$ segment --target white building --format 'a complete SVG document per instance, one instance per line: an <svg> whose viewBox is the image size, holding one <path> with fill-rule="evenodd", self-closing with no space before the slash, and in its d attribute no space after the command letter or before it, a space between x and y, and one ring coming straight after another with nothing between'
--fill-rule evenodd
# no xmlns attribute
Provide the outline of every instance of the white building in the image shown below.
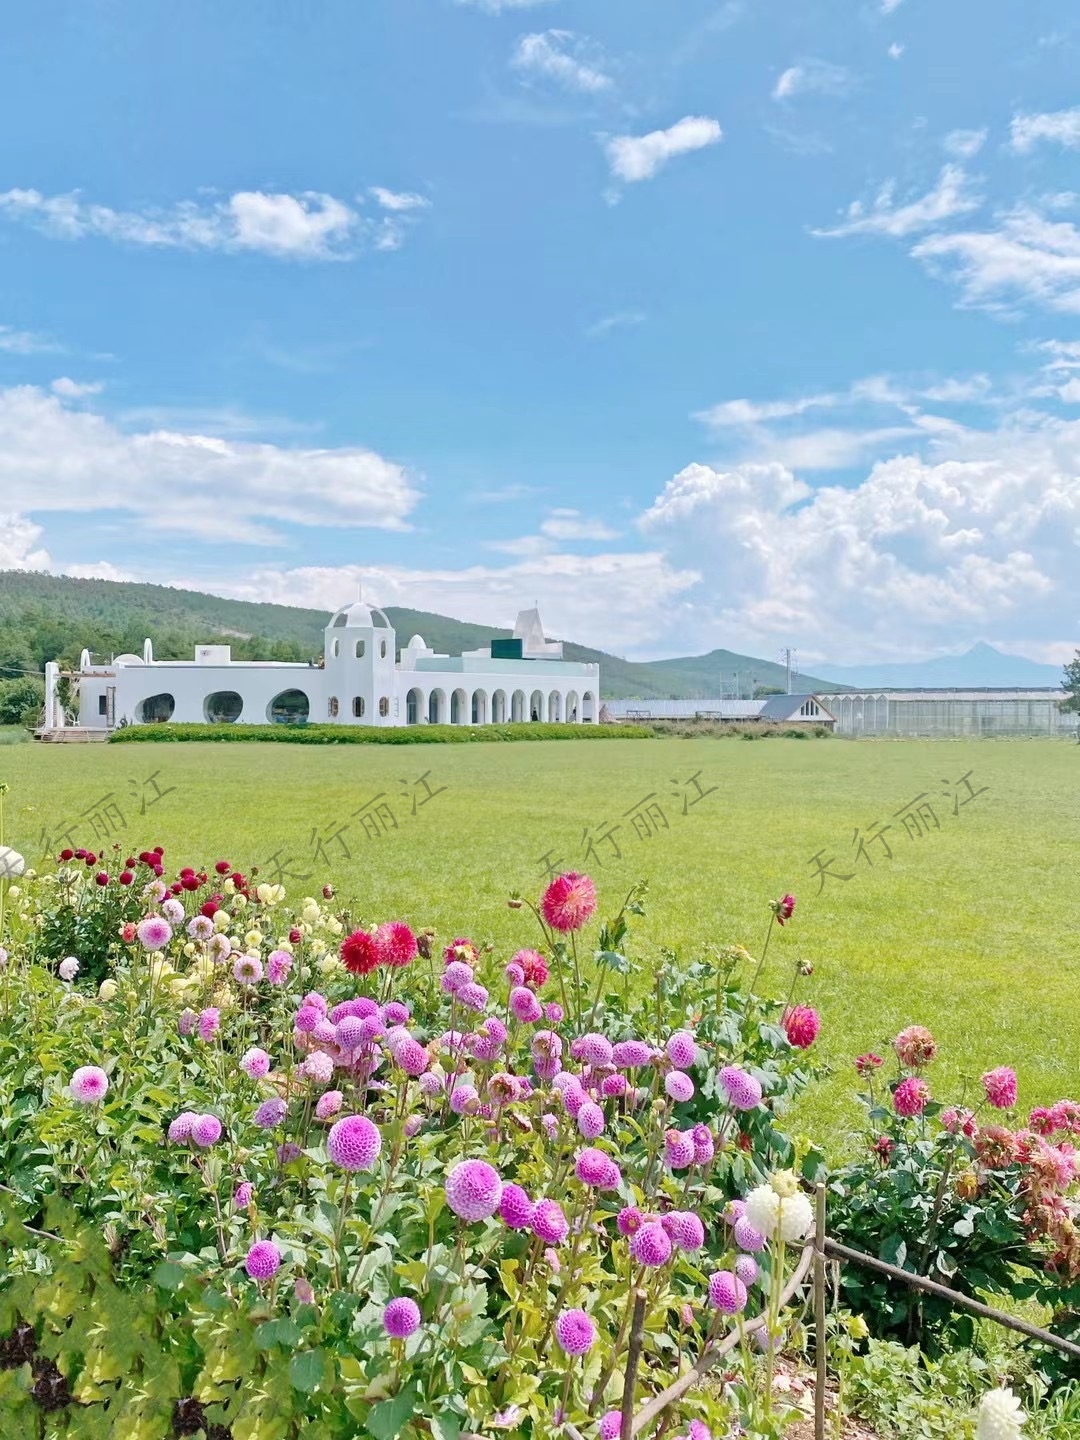
<svg viewBox="0 0 1080 1440"><path fill-rule="evenodd" d="M537 609L520 612L511 639L495 639L486 647L457 656L439 655L415 634L398 655L394 628L381 610L360 600L334 613L326 629L321 661L301 663L232 661L230 645L198 646L193 661L155 661L150 640L145 641L142 657L128 653L96 666L84 649L78 671L69 675L77 687L80 729L101 733L125 724L162 722L267 724L308 721L346 725L393 726L434 723L467 724L543 721L596 724L599 718L599 665L564 660L561 642L547 642ZM58 665L47 665L45 720L40 733L47 738L64 729L64 713L57 695Z"/></svg>

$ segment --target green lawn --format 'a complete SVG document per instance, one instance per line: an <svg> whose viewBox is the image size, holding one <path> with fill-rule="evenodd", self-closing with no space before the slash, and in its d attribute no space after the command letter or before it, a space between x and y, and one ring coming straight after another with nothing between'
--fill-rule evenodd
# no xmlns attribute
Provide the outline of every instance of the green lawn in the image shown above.
<svg viewBox="0 0 1080 1440"><path fill-rule="evenodd" d="M0 749L0 779L7 779L8 840L37 860L43 829L57 831L84 813L124 819L124 850L162 843L176 865L225 857L272 877L276 851L289 869L331 879L371 919L400 917L511 948L534 940L529 917L504 906L511 888L535 894L543 878L541 857L591 871L612 910L635 877L651 880L648 920L638 930L639 964L647 972L661 943L688 953L707 943L743 942L756 953L767 925L766 900L789 889L799 897L795 920L775 940L769 961L775 992L782 993L794 958L812 960L816 972L803 993L825 1018L820 1045L836 1071L803 1112L807 1128L843 1143L851 1055L883 1044L905 1022L927 1022L942 1043L936 1088L1000 1063L1016 1065L1025 1102L1040 1103L1080 1092L1080 941L1075 900L1080 838L1080 750L1063 742L846 742L653 739L610 745L569 742L522 745L328 749L285 746L13 746ZM941 828L911 839L894 813L923 791L931 798ZM888 823L893 859L872 843L873 868L855 858L852 837L876 821ZM368 839L354 813L381 794L398 826ZM642 839L624 813L651 794L667 826ZM599 842L600 864L584 855L583 830L614 824L622 858ZM830 880L820 895L810 858L822 849L851 880ZM953 816L952 792L966 772L978 797ZM696 773L706 797L682 815L681 791ZM434 797L410 811L423 771ZM75 825L76 843L94 844L88 818ZM327 860L314 864L312 832L325 844ZM316 880L290 886L307 894Z"/></svg>

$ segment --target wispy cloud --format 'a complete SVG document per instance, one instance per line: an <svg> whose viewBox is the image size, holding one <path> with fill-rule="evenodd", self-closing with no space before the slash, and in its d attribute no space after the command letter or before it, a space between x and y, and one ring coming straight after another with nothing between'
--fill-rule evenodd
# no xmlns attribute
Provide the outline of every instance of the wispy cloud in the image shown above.
<svg viewBox="0 0 1080 1440"><path fill-rule="evenodd" d="M69 377L63 376L53 380L51 387L54 394L66 399L80 399L99 394L104 388L103 382L79 382Z"/></svg>
<svg viewBox="0 0 1080 1440"><path fill-rule="evenodd" d="M892 42L889 46L887 52L888 56L894 60L899 60L904 53L905 47L902 43L896 42Z"/></svg>
<svg viewBox="0 0 1080 1440"><path fill-rule="evenodd" d="M942 145L947 154L958 160L968 160L974 158L982 149L987 139L988 131L984 129L954 129L943 138Z"/></svg>
<svg viewBox="0 0 1080 1440"><path fill-rule="evenodd" d="M772 92L772 98L777 101L788 100L802 94L815 94L837 96L848 93L852 85L851 73L843 67L818 59L809 58L801 61L781 73Z"/></svg>
<svg viewBox="0 0 1080 1440"><path fill-rule="evenodd" d="M614 538L620 533L599 519L584 517L578 509L566 508L557 508L552 510L540 526L541 534L552 540L565 541L586 540L601 541Z"/></svg>
<svg viewBox="0 0 1080 1440"><path fill-rule="evenodd" d="M1070 109L1045 113L1018 114L1012 118L1010 130L1010 149L1019 154L1029 153L1039 142L1052 142L1073 149L1080 149L1080 106Z"/></svg>
<svg viewBox="0 0 1080 1440"><path fill-rule="evenodd" d="M0 193L0 217L26 223L54 237L70 240L94 237L147 248L175 248L195 251L252 252L287 260L325 261L352 258L365 244L378 248L396 248L402 234L398 214L378 219L367 218L353 205L320 191L296 194L241 191L212 205L185 201L167 208L123 210L84 201L77 192L48 197L35 189L15 189ZM380 208L396 211L417 206L387 203L379 199ZM392 191L383 191L381 195L400 200Z"/></svg>
<svg viewBox="0 0 1080 1440"><path fill-rule="evenodd" d="M880 5L881 13L887 15L898 9L903 0L882 0Z"/></svg>
<svg viewBox="0 0 1080 1440"><path fill-rule="evenodd" d="M429 208L431 203L426 197L414 192L396 192L380 186L371 186L369 192L382 209L397 213Z"/></svg>
<svg viewBox="0 0 1080 1440"><path fill-rule="evenodd" d="M457 4L478 8L489 13L496 14L509 10L528 9L544 3L549 3L549 0L456 0Z"/></svg>
<svg viewBox="0 0 1080 1440"><path fill-rule="evenodd" d="M1013 312L1018 305L1031 304L1070 314L1080 314L1080 230L1073 222L1050 219L1032 206L1021 205L998 216L994 227L927 236L912 248L912 256L926 264L933 272L959 286L963 305L1003 312Z"/></svg>
<svg viewBox="0 0 1080 1440"><path fill-rule="evenodd" d="M512 68L528 76L546 78L569 90L587 94L596 94L613 89L613 80L601 67L603 60L597 47L591 42L567 30L552 29L545 32L529 34L521 37L510 61Z"/></svg>
<svg viewBox="0 0 1080 1440"><path fill-rule="evenodd" d="M981 205L981 198L973 193L968 177L961 167L948 163L942 170L934 187L924 195L901 204L896 202L896 181L889 181L880 190L872 205L868 207L861 201L853 202L848 208L845 219L835 227L812 230L813 234L820 237L842 237L861 234L879 235L900 238L933 228L956 216L971 212Z"/></svg>
<svg viewBox="0 0 1080 1440"><path fill-rule="evenodd" d="M588 326L584 332L587 338L594 339L604 338L617 330L634 328L644 323L648 317L644 312L632 310L614 312L599 319Z"/></svg>
<svg viewBox="0 0 1080 1440"><path fill-rule="evenodd" d="M627 183L635 183L653 178L672 158L716 144L722 139L722 130L715 118L687 116L667 129L654 131L642 136L617 136L606 139L604 146L613 176Z"/></svg>
<svg viewBox="0 0 1080 1440"><path fill-rule="evenodd" d="M39 353L58 353L64 348L48 337L28 331L20 330L4 325L0 325L0 352L21 355L27 355Z"/></svg>

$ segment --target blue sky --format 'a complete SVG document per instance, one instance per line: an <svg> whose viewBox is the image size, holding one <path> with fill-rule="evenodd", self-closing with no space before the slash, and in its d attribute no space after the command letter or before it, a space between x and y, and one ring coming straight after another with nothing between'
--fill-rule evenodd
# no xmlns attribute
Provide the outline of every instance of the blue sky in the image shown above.
<svg viewBox="0 0 1080 1440"><path fill-rule="evenodd" d="M1047 661L1071 654L1080 623L1080 14L1049 0L864 0L378 0L263 6L148 0L34 0L0 19L0 564L149 580L332 609L362 581L372 598L499 624L538 600L551 632L638 657L730 647L769 657L783 644L836 663L944 652L984 639Z"/></svg>

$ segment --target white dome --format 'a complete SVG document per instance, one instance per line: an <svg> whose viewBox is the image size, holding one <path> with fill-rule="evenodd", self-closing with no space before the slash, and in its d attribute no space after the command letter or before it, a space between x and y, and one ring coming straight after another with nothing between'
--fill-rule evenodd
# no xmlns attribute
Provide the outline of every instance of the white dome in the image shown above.
<svg viewBox="0 0 1080 1440"><path fill-rule="evenodd" d="M328 628L391 628L385 614L377 607L372 607L361 601L356 601L342 609L334 615Z"/></svg>
<svg viewBox="0 0 1080 1440"><path fill-rule="evenodd" d="M427 648L424 639L418 634L414 634L408 643L408 650L424 650Z"/></svg>
<svg viewBox="0 0 1080 1440"><path fill-rule="evenodd" d="M143 657L130 653L124 653L114 658L113 665L143 665L144 661Z"/></svg>

